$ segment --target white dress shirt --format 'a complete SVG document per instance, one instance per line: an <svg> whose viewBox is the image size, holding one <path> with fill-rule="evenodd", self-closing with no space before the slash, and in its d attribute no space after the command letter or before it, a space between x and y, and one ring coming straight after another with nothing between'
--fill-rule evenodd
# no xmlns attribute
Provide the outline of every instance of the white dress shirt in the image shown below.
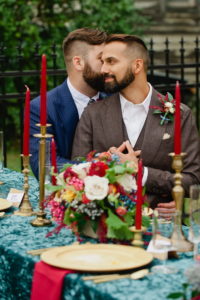
<svg viewBox="0 0 200 300"><path fill-rule="evenodd" d="M134 147L142 129L144 125L149 109L150 102L152 94L152 87L149 83L150 90L149 88L149 92L147 96L142 103L136 104L133 103L127 100L120 94L120 99L122 114L123 119L129 139L130 142L134 150ZM147 178L148 174L148 170L147 167L144 167L144 172L143 177L142 184L145 185Z"/></svg>
<svg viewBox="0 0 200 300"><path fill-rule="evenodd" d="M87 96L81 93L76 89L74 88L69 79L68 77L67 80L68 87L73 98L78 111L79 118L80 118L83 112L83 111L88 104L90 97ZM99 92L94 96L93 95L92 99L97 100L99 97Z"/></svg>

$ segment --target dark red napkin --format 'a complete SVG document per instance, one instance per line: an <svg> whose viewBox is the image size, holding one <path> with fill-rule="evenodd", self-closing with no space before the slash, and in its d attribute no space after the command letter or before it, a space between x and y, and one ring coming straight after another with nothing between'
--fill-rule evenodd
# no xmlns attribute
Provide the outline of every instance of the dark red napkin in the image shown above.
<svg viewBox="0 0 200 300"><path fill-rule="evenodd" d="M47 264L41 261L35 264L35 265L32 284L31 296L31 300L57 300L61 299L62 290L63 284L63 282L65 275L76 272L72 270L66 270L54 267Z"/></svg>

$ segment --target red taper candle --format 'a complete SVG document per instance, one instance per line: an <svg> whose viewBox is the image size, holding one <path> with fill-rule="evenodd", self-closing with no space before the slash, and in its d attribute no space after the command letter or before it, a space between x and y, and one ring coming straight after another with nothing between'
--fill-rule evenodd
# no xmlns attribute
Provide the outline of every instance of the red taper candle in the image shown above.
<svg viewBox="0 0 200 300"><path fill-rule="evenodd" d="M46 78L46 55L44 54L42 55L41 72L41 81L40 98L40 124L44 126L46 125L46 91L47 87Z"/></svg>
<svg viewBox="0 0 200 300"><path fill-rule="evenodd" d="M57 173L57 169L56 154L56 146L54 138L52 138L51 143L51 164L53 168L53 172L56 173ZM55 185L56 185L56 177L54 176L52 176L52 184Z"/></svg>
<svg viewBox="0 0 200 300"><path fill-rule="evenodd" d="M175 113L174 130L174 153L176 154L180 154L181 152L181 126L180 109L180 98L181 100L180 91L180 86L178 81L176 82L175 95L175 102L176 100L175 109Z"/></svg>
<svg viewBox="0 0 200 300"><path fill-rule="evenodd" d="M27 85L26 88L26 94L25 101L24 118L24 123L23 140L23 155L28 156L29 154L29 141L30 123L30 90Z"/></svg>
<svg viewBox="0 0 200 300"><path fill-rule="evenodd" d="M143 167L142 164L142 160L140 159L138 163L138 167L137 182L137 195L136 210L135 221L135 225L136 229L141 229L142 221L142 175L143 177L142 172Z"/></svg>

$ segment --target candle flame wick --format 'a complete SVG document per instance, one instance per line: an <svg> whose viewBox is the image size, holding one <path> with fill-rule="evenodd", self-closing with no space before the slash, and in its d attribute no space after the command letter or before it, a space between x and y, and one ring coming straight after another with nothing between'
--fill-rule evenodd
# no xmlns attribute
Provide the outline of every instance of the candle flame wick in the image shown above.
<svg viewBox="0 0 200 300"><path fill-rule="evenodd" d="M28 86L26 84L25 86L26 90L29 91L30 90Z"/></svg>

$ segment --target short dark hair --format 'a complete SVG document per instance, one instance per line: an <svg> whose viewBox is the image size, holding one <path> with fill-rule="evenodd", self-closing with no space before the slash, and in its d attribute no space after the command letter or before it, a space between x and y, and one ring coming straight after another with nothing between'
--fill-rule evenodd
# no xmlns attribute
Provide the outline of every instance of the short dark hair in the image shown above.
<svg viewBox="0 0 200 300"><path fill-rule="evenodd" d="M66 63L69 61L72 54L72 50L76 48L78 43L80 44L81 42L82 46L81 49L83 53L86 49L83 46L86 45L99 45L103 43L107 40L107 33L98 29L88 28L80 28L70 32L64 40L62 45L63 47L63 51Z"/></svg>
<svg viewBox="0 0 200 300"><path fill-rule="evenodd" d="M147 69L149 62L149 55L147 47L144 41L139 37L135 35L121 34L111 34L107 37L106 44L108 44L116 41L124 43L129 47L127 48L132 48L133 50L136 48L140 54L144 61L145 70L147 71Z"/></svg>

